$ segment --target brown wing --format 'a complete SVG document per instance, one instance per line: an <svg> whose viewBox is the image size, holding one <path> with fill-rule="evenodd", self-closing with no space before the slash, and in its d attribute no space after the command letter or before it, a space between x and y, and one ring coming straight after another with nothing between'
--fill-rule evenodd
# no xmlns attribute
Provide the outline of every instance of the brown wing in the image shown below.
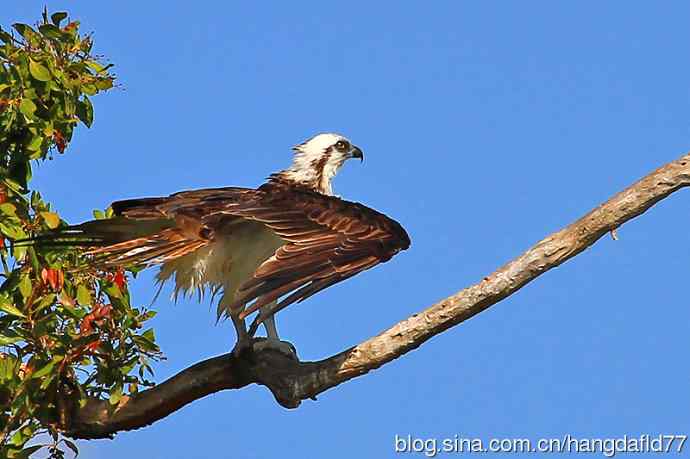
<svg viewBox="0 0 690 459"><path fill-rule="evenodd" d="M256 190L241 188L221 188L179 192L168 197L136 199L112 203L117 219L94 221L61 230L45 238L54 242L69 238L69 243L90 246L98 262L107 265L160 263L189 253L213 240L220 233L232 230L232 224L241 218L264 224L286 242L256 270L252 278L241 286L239 298L229 307L234 308L257 300L243 312L242 318L287 294L273 309L260 315L251 326L254 330L265 318L292 303L303 300L323 289L387 260L400 251L409 248L409 236L398 223L382 214L364 206L274 180Z"/></svg>
<svg viewBox="0 0 690 459"><path fill-rule="evenodd" d="M95 220L45 233L34 238L34 242L40 244L82 246L89 247L88 254L92 255L92 264L98 266L147 265L161 263L186 255L209 243L215 237L214 228L205 227L202 221L204 216L217 210L224 204L240 201L250 203L263 194L256 190L231 187L179 192L167 197L144 198L119 201L111 204L116 217L108 219Z"/></svg>
<svg viewBox="0 0 690 459"><path fill-rule="evenodd" d="M210 228L221 227L226 218L240 217L263 223L288 243L281 247L255 271L253 278L240 287L240 296L231 308L257 300L240 315L244 317L284 295L288 295L271 310L260 315L251 327L255 329L266 317L295 302L301 301L323 289L383 262L387 261L398 252L409 247L410 241L406 232L397 222L382 214L360 204L279 183L271 182L258 190L254 199L229 202L217 196L205 200L207 206L214 207L210 201L222 202L222 208L208 214L202 219L204 225Z"/></svg>

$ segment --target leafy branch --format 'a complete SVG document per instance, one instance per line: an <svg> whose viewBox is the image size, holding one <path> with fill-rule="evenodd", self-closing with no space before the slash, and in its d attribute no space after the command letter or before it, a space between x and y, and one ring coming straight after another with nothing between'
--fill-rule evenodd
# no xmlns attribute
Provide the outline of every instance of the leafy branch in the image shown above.
<svg viewBox="0 0 690 459"><path fill-rule="evenodd" d="M37 450L36 446L26 447L26 443L40 433L50 433L55 439L48 447L51 457L61 457L60 444L72 449L72 443L57 436L69 422L68 401L84 405L88 399L104 400L115 405L127 394L152 385L146 373L152 374L150 362L161 357L152 329L141 331L154 312L131 306L126 271L95 271L86 267L77 253L68 248L42 248L14 246L10 242L64 225L59 215L37 192L30 189L32 161L45 161L67 152L77 125L91 126L95 117L91 97L114 87L115 76L92 54L93 38L79 33L79 22L69 20L67 13L58 12L49 16L45 10L41 21L37 25L14 24L11 32L0 28L0 260L2 264L0 292L0 457L27 457Z"/></svg>

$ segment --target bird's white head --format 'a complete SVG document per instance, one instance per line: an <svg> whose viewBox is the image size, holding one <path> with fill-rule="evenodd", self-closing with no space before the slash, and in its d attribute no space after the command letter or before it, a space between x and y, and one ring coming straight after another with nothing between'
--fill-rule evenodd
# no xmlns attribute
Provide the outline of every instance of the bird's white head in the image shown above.
<svg viewBox="0 0 690 459"><path fill-rule="evenodd" d="M295 153L292 165L287 169L278 174L280 178L312 189L323 194L333 195L331 182L337 172L347 159L356 158L363 160L363 154L361 149L351 143L348 139L341 135L332 133L322 133L292 148Z"/></svg>

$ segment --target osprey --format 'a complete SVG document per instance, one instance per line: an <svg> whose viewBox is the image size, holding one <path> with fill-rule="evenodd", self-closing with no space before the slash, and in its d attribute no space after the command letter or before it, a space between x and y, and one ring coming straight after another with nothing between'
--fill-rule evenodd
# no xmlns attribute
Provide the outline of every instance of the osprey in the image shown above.
<svg viewBox="0 0 690 459"><path fill-rule="evenodd" d="M113 202L114 217L70 226L35 237L34 243L63 244L88 247L91 264L96 267L140 266L161 265L157 278L158 282L174 281L174 296L205 292L222 293L217 310L218 318L231 317L237 333L236 352L249 345L260 324L264 324L268 338L254 346L271 347L294 356L294 348L288 343L280 341L273 316L284 308L389 259L410 245L409 237L399 223L361 204L343 200L333 195L331 181L345 161L351 158L363 159L363 151L341 135L325 132L294 147L294 159L290 167L269 177L267 182L256 189L229 187L177 192L167 197L140 198ZM247 330L244 318L257 311L256 317Z"/></svg>

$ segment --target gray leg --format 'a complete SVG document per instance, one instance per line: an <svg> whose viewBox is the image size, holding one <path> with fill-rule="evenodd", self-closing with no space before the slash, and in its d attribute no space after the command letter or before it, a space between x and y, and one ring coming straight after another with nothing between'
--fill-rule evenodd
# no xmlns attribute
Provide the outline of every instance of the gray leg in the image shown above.
<svg viewBox="0 0 690 459"><path fill-rule="evenodd" d="M237 342L233 350L233 354L238 354L245 348L249 346L251 342L251 338L247 332L246 327L245 321L233 313L231 316L232 321L236 331L237 337Z"/></svg>
<svg viewBox="0 0 690 459"><path fill-rule="evenodd" d="M275 320L275 316L272 315L266 319L263 323L266 330L268 340L280 341L276 326Z"/></svg>

